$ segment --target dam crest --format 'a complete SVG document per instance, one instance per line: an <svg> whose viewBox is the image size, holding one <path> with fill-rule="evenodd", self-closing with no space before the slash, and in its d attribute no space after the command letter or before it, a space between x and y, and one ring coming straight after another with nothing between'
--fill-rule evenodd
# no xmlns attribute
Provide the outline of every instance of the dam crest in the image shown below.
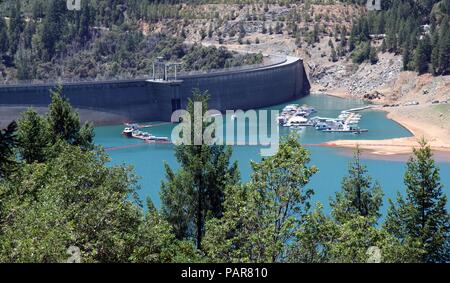
<svg viewBox="0 0 450 283"><path fill-rule="evenodd" d="M188 100L191 96L193 89L208 90L210 97L208 103L209 109L216 109L223 112L227 110L245 110L265 107L290 101L309 94L310 86L302 60L296 57L287 56L280 60L275 60L265 64L205 72L180 73L175 80L155 80L151 78L140 78L121 80L89 81L81 82L63 82L63 94L78 111L83 121L91 121L98 125L143 121L170 121L173 111L186 108ZM22 84L0 85L0 126L4 126L11 121L16 119L29 107L33 107L40 113L45 113L51 100L49 89L54 88L57 83L20 83Z"/></svg>

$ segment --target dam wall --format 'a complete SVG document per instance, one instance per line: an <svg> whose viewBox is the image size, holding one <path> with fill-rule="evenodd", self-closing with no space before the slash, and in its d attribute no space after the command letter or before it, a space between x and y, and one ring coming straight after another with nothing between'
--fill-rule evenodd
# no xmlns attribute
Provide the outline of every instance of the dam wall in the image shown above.
<svg viewBox="0 0 450 283"><path fill-rule="evenodd" d="M91 121L97 124L110 124L139 121L170 121L172 111L185 108L194 88L202 90L208 90L210 97L208 104L210 109L216 109L223 112L227 110L245 110L263 107L290 101L308 94L310 86L305 71L302 60L294 57L287 57L283 62L266 66L261 66L244 70L228 70L203 74L194 74L180 75L176 80L149 80L143 79L85 82L64 83L63 94L79 112L82 120ZM49 89L54 88L55 84L0 85L0 121L3 125L17 118L28 107L39 109L43 112L51 101Z"/></svg>

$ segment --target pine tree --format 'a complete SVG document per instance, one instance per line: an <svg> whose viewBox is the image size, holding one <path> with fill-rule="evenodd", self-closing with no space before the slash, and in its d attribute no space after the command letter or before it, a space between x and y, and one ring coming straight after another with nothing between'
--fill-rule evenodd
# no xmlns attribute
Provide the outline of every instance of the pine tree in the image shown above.
<svg viewBox="0 0 450 283"><path fill-rule="evenodd" d="M4 17L0 17L0 56L2 53L6 53L9 49L8 28L7 27L6 21L2 18Z"/></svg>
<svg viewBox="0 0 450 283"><path fill-rule="evenodd" d="M18 127L17 138L19 146L18 147L19 152L23 160L30 164L34 162L44 162L46 159L46 151L49 147L50 136L48 124L45 118L39 116L39 114L34 109L30 109L23 113L18 123Z"/></svg>
<svg viewBox="0 0 450 283"><path fill-rule="evenodd" d="M403 63L403 70L405 71L409 70L410 61L412 56L411 55L410 44L409 40L407 40L403 49L403 55L402 53Z"/></svg>
<svg viewBox="0 0 450 283"><path fill-rule="evenodd" d="M373 47L370 47L369 58L369 60L371 64L375 64L377 63L379 59L377 53L377 49Z"/></svg>
<svg viewBox="0 0 450 283"><path fill-rule="evenodd" d="M10 172L14 170L15 159L14 156L14 149L17 144L17 136L16 138L17 125L15 122L11 122L6 129L0 131L0 178L7 176Z"/></svg>
<svg viewBox="0 0 450 283"><path fill-rule="evenodd" d="M386 224L387 230L406 244L416 242L425 252L422 256L421 261L429 263L433 262L438 263L444 263L450 260L450 216L447 212L446 208L447 198L443 191L443 186L440 182L439 170L436 166L431 149L425 140L420 140L420 148L414 150L413 155L407 163L407 170L405 174L404 180L406 187L406 196L404 199L399 193L396 206L391 200L391 206L389 209Z"/></svg>
<svg viewBox="0 0 450 283"><path fill-rule="evenodd" d="M27 22L23 35L23 47L26 49L31 49L32 47L32 42L33 36L36 32L36 28L35 23L31 20Z"/></svg>
<svg viewBox="0 0 450 283"><path fill-rule="evenodd" d="M20 80L29 80L33 78L33 67L34 63L32 59L31 52L30 50L25 49L21 47L19 47L15 57L15 63L17 71L17 79Z"/></svg>
<svg viewBox="0 0 450 283"><path fill-rule="evenodd" d="M57 51L57 45L60 40L62 36L62 33L66 25L66 20L64 16L67 10L65 1L55 0L51 0L48 5L45 15L45 17L41 31L41 37L44 51L43 54L44 58L41 58L46 61L50 61L53 57Z"/></svg>
<svg viewBox="0 0 450 283"><path fill-rule="evenodd" d="M242 186L229 186L226 191L224 216L220 219L211 219L207 225L207 233L205 237L205 252L213 261L222 262L251 262L256 263L279 262L285 261L288 252L291 248L295 236L308 213L310 206L309 201L314 191L305 188L311 177L317 172L317 168L309 165L310 159L308 151L302 147L298 141L298 136L291 135L281 142L278 152L274 156L265 158L260 163L252 162L252 173L250 182Z"/></svg>
<svg viewBox="0 0 450 283"><path fill-rule="evenodd" d="M417 48L415 50L414 58L415 70L420 74L422 74L428 72L428 67L431 60L431 46L430 37L426 34L423 39L419 41Z"/></svg>
<svg viewBox="0 0 450 283"><path fill-rule="evenodd" d="M21 1L16 1L16 5L12 5L10 17L9 32L9 46L10 52L11 54L15 54L18 48L21 34L24 28L24 21L21 12Z"/></svg>
<svg viewBox="0 0 450 283"><path fill-rule="evenodd" d="M443 18L443 23L440 28L439 47L439 54L438 61L439 69L439 73L443 75L448 74L450 71L450 28L448 22L448 17Z"/></svg>
<svg viewBox="0 0 450 283"><path fill-rule="evenodd" d="M54 145L58 140L62 140L72 145L76 145L86 149L91 149L93 146L93 126L86 122L82 127L81 125L79 115L72 107L67 99L62 96L62 86L57 86L55 90L51 90L51 95L52 101L49 107L49 111L47 115L47 120L51 133L51 141Z"/></svg>
<svg viewBox="0 0 450 283"><path fill-rule="evenodd" d="M359 148L356 149L353 160L349 165L348 172L348 176L344 177L342 181L342 191L337 193L334 200L331 201L332 213L334 217L339 223L343 223L357 216L379 218L380 214L379 210L382 204L383 193L378 183L373 183L372 179L368 174L367 168L362 163L360 158L361 152Z"/></svg>
<svg viewBox="0 0 450 283"><path fill-rule="evenodd" d="M432 43L431 62L431 70L434 76L439 74L439 32L437 31L435 31L432 36Z"/></svg>
<svg viewBox="0 0 450 283"><path fill-rule="evenodd" d="M162 213L164 217L173 227L178 239L195 239L198 249L201 249L201 243L205 229L205 223L208 219L222 216L224 195L225 188L237 184L239 178L239 174L236 163L231 164L231 147L208 145L203 143L199 145L192 145L184 144L175 146L175 155L182 168L176 174L166 163L165 167L167 180L162 183L161 190ZM194 125L194 102L202 102L202 115L206 113L207 109L208 91L202 92L198 89L194 89L192 99L189 100L187 110L190 114L192 125ZM194 140L194 127L191 126L191 136ZM203 132L209 124L203 123Z"/></svg>
<svg viewBox="0 0 450 283"><path fill-rule="evenodd" d="M90 27L91 18L91 14L90 10L89 3L88 1L83 1L83 4L80 17L80 22L78 31L78 35L81 40L81 43L84 44L88 42L91 36L89 27Z"/></svg>

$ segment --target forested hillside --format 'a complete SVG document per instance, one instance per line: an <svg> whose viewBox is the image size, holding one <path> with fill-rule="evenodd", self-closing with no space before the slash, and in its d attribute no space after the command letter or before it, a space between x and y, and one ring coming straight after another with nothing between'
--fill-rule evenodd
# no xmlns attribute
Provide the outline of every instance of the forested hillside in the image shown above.
<svg viewBox="0 0 450 283"><path fill-rule="evenodd" d="M129 77L148 74L155 56L163 56L167 59L181 59L189 52L217 61L202 65L196 62L194 67L188 62L194 62L192 55L185 65L186 70L203 69L262 62L260 56L231 60L231 53L211 49L205 50L199 45L193 50L183 43L214 41L219 43L258 44L265 35L285 34L295 39L296 47L304 53L317 52L306 48L318 44L325 35L330 37L328 51L319 49L320 55L336 62L350 54L356 64L366 61L377 63L379 52L390 52L403 55L404 61L404 70L414 70L420 73L430 72L436 76L449 73L450 33L448 26L450 7L449 0L412 0L382 1L382 11L366 11L364 7L366 2L362 0L267 0L263 1L247 0L172 0L150 1L128 0L82 1L81 11L67 11L65 0L47 0L25 1L2 0L0 4L0 77L5 81L37 79L42 80L61 78L65 79ZM383 39L381 45L373 44L373 34ZM340 5L346 8L345 14L332 12Z"/></svg>
<svg viewBox="0 0 450 283"><path fill-rule="evenodd" d="M361 61L370 56L369 45L364 43L371 40L370 35L379 34L383 35L384 39L380 48L381 52L391 52L403 55L403 64L404 70L414 70L420 73L432 72L435 75L444 75L450 73L450 30L449 26L450 8L450 0L420 0L418 1L406 0L400 1L382 1L383 6L383 11L375 11L363 16L354 24L351 32L349 50L355 50L355 60Z"/></svg>
<svg viewBox="0 0 450 283"><path fill-rule="evenodd" d="M69 247L79 248L82 262L248 262L252 263L271 262L333 263L338 262L410 262L441 263L450 261L450 229L447 193L441 182L439 166L435 163L431 147L423 139L406 164L403 187L383 188L372 178L358 148L341 183L341 188L329 201L330 213L325 212L322 203L313 203L314 188L310 188L310 180L320 169L312 164L310 152L300 144L295 134L283 139L276 155L251 163L250 179L241 181L238 163L232 161L232 147L197 145L175 145L174 152L178 166L165 165L165 176L160 188L161 207L156 208L150 198L145 204L138 197L138 178L133 169L125 166L112 166L105 151L93 143L94 132L91 124L82 125L79 116L58 88L52 91L48 114L40 115L33 109L24 112L19 120L0 130L0 262L67 262ZM368 12L364 6L366 1L304 0L112 0L82 1L81 11L67 11L65 0L0 0L0 81L13 82L20 80L95 79L141 76L150 73L153 60L160 55L166 60L182 61L184 70L203 70L258 63L264 59L260 52L302 56L312 81L323 79L325 87L336 87L338 82L347 85L374 77L358 72L360 66L384 69L383 56L400 63L404 69L426 74L432 80L445 77L450 71L450 0L385 0L381 11ZM208 91L195 89L186 109L193 115L195 102L202 102L204 115L207 110ZM399 190L398 198L383 204L383 190ZM338 76L332 81L329 76L346 73L361 75L349 82ZM380 252L378 258L369 253L374 248ZM381 215L383 205L389 209L386 215ZM254 51L252 55L231 50ZM381 70L396 76L401 72ZM368 84L358 87L367 92Z"/></svg>
<svg viewBox="0 0 450 283"><path fill-rule="evenodd" d="M82 11L68 11L65 0L48 0L44 1L5 1L1 4L3 17L0 18L0 77L5 81L28 80L50 80L61 79L66 80L134 77L151 74L152 63L156 57L161 56L166 60L183 61L183 69L187 71L200 70L238 66L245 64L261 63L263 59L261 54L240 55L224 48L204 47L200 45L186 45L181 35L155 32L143 35L138 25L140 1L103 1L93 2L83 1Z"/></svg>

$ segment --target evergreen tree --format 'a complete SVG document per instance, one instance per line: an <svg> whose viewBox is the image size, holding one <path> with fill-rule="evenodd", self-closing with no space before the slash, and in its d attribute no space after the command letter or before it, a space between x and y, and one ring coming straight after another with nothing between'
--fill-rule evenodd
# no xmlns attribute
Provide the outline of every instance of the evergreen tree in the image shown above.
<svg viewBox="0 0 450 283"><path fill-rule="evenodd" d="M166 181L162 183L161 190L162 213L165 219L174 227L174 231L179 239L195 239L197 247L200 250L205 227L206 220L215 217L221 217L223 213L224 192L226 187L237 184L239 176L236 162L230 165L231 147L202 144L200 145L177 145L175 149L175 155L182 168L175 174L166 163ZM202 92L198 89L194 89L192 99L189 100L187 110L190 114L191 125L194 125L194 102L202 103L202 114L206 113L207 109L208 91ZM192 142L194 139L194 126L191 130ZM203 131L210 124L203 122Z"/></svg>
<svg viewBox="0 0 450 283"><path fill-rule="evenodd" d="M437 31L435 31L432 36L432 43L431 62L431 68L433 75L438 75L439 73L439 32Z"/></svg>
<svg viewBox="0 0 450 283"><path fill-rule="evenodd" d="M33 109L30 109L23 113L18 123L18 128L17 137L19 146L18 147L20 155L27 163L40 162L44 162L46 159L47 149L49 148L50 134L48 130L48 125L46 119L42 117Z"/></svg>
<svg viewBox="0 0 450 283"><path fill-rule="evenodd" d="M428 67L431 60L431 49L432 51L431 45L430 38L427 34L423 39L419 41L417 48L416 47L414 58L415 68L418 73L421 74L428 72Z"/></svg>
<svg viewBox="0 0 450 283"><path fill-rule="evenodd" d="M207 225L207 233L205 237L205 250L207 254L213 261L222 262L285 262L289 250L297 232L308 212L310 206L309 201L313 191L305 188L311 178L317 171L316 167L309 165L310 160L308 151L299 144L297 136L292 135L281 142L278 152L273 156L263 159L260 163L252 162L252 173L250 182L242 186L231 186L227 188L225 200L225 210L223 218L210 220Z"/></svg>
<svg viewBox="0 0 450 283"><path fill-rule="evenodd" d="M6 22L3 18L4 17L0 17L0 56L2 53L6 53L9 49L8 29Z"/></svg>
<svg viewBox="0 0 450 283"><path fill-rule="evenodd" d="M12 5L11 10L10 16L9 33L9 46L10 52L11 54L15 54L18 48L21 34L24 28L24 22L21 11L21 1L16 1L15 5Z"/></svg>
<svg viewBox="0 0 450 283"><path fill-rule="evenodd" d="M413 155L407 163L407 169L404 179L406 187L406 196L404 199L399 193L396 206L391 202L386 223L387 230L405 243L412 243L416 242L425 252L421 257L421 262L427 262L444 263L450 260L450 219L446 209L447 197L444 193L442 184L440 182L439 170L435 164L430 146L424 140L420 140L420 148L414 150Z"/></svg>
<svg viewBox="0 0 450 283"><path fill-rule="evenodd" d="M34 77L33 72L33 67L34 63L32 59L31 52L31 51L20 47L16 54L15 59L15 63L17 71L17 79L20 80L29 80L33 78Z"/></svg>
<svg viewBox="0 0 450 283"><path fill-rule="evenodd" d="M409 70L409 67L412 55L411 57L410 43L409 40L407 40L404 47L402 56L403 62L403 70L405 71Z"/></svg>
<svg viewBox="0 0 450 283"><path fill-rule="evenodd" d="M373 183L372 179L368 174L367 168L361 162L360 157L361 153L359 148L356 148L353 160L349 165L348 172L348 176L344 177L342 181L342 191L335 194L335 199L331 201L332 213L338 223L343 223L353 218L358 216L379 218L380 214L379 210L382 204L383 193L378 183Z"/></svg>
<svg viewBox="0 0 450 283"><path fill-rule="evenodd" d="M49 106L49 110L47 118L51 134L51 142L54 144L60 139L69 143L69 144L81 146L82 148L89 149L93 147L93 126L87 123L82 126L80 124L79 114L74 110L66 98L62 97L62 86L58 86L57 88L51 91L52 102Z"/></svg>
<svg viewBox="0 0 450 283"><path fill-rule="evenodd" d="M17 125L15 122L11 122L6 129L0 131L0 178L7 176L13 169L15 162L14 154L14 150L17 144L17 136L16 138Z"/></svg>
<svg viewBox="0 0 450 283"><path fill-rule="evenodd" d="M315 211L305 217L304 222L296 235L295 243L289 253L289 262L319 263L323 262L334 263L362 263L374 261L379 262L417 262L422 250L415 246L405 245L385 230L377 227L377 220L380 216L380 210L383 194L377 183L373 184L371 177L367 175L367 170L360 160L360 152L357 147L353 161L349 165L349 175L343 178L342 185L342 191L337 193L330 203L332 217L326 216L323 212L322 206L319 202ZM381 251L378 258L371 258L369 251L373 248Z"/></svg>
<svg viewBox="0 0 450 283"><path fill-rule="evenodd" d="M36 32L36 27L34 21L31 20L27 22L23 35L23 48L27 49L31 49L32 47L32 42L33 36Z"/></svg>
<svg viewBox="0 0 450 283"><path fill-rule="evenodd" d="M439 47L439 55L438 59L439 71L440 74L445 75L449 73L450 71L450 28L448 22L448 17L443 18L443 23L440 28Z"/></svg>
<svg viewBox="0 0 450 283"><path fill-rule="evenodd" d="M377 53L377 49L373 47L370 47L369 58L369 60L371 64L375 64L377 63L379 59Z"/></svg>
<svg viewBox="0 0 450 283"><path fill-rule="evenodd" d="M84 44L88 42L91 36L89 26L90 28L91 17L91 13L88 1L83 1L83 4L80 17L80 22L78 30L78 35L80 39L82 44Z"/></svg>
<svg viewBox="0 0 450 283"><path fill-rule="evenodd" d="M41 35L43 47L43 56L44 56L43 60L50 61L53 57L57 51L57 46L60 40L61 40L62 34L66 24L66 20L64 16L67 10L65 1L59 0L50 0L47 7L45 14L45 18L43 22L43 26L41 30Z"/></svg>

